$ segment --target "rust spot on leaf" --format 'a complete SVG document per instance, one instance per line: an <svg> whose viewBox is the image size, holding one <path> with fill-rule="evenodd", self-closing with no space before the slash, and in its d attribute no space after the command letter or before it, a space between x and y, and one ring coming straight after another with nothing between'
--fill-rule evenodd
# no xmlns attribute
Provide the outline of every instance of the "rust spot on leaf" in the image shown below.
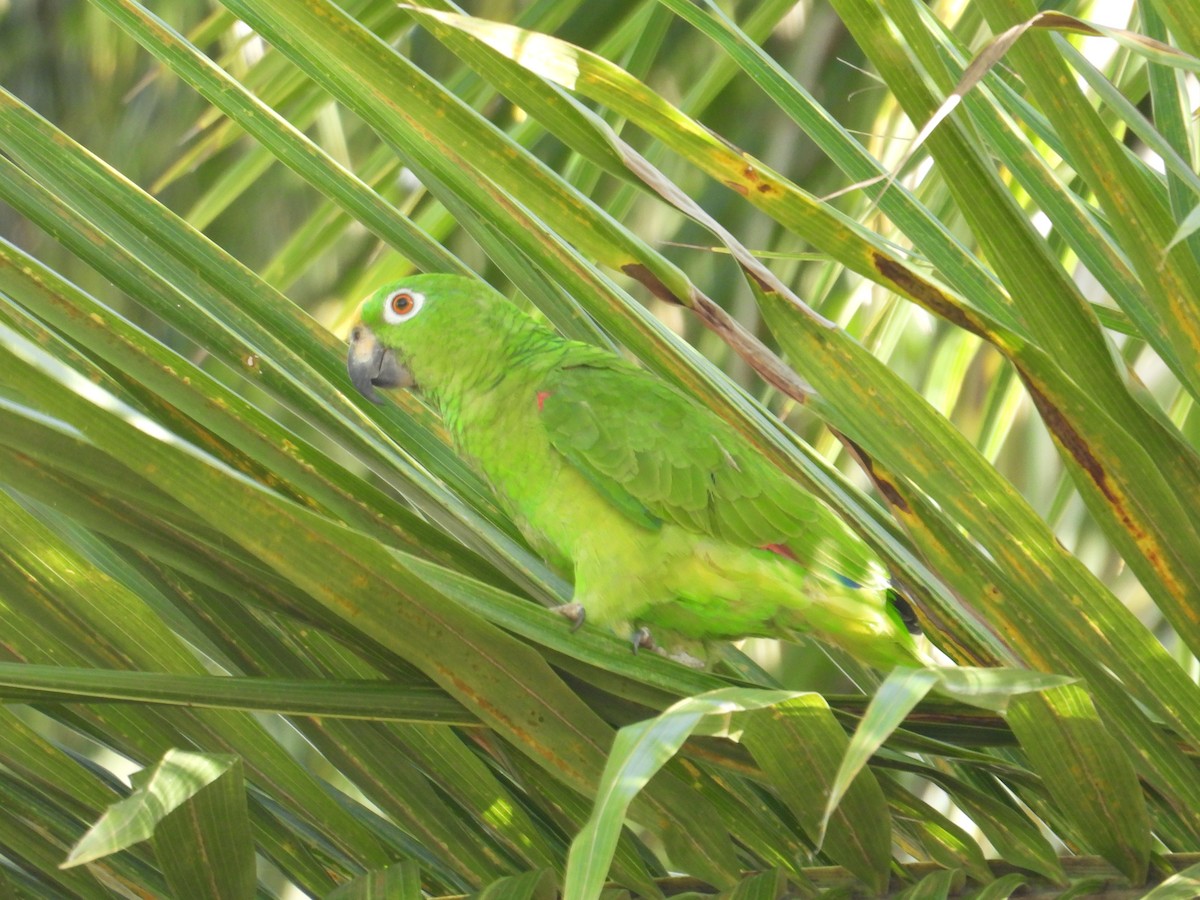
<svg viewBox="0 0 1200 900"><path fill-rule="evenodd" d="M453 671L443 668L442 672L457 691L470 699L483 715L485 722L489 716L493 721L501 723L508 739L523 745L533 751L559 770L566 771L562 759L535 737L527 728L520 726L514 719L484 696L470 683L457 676ZM543 723L539 720L530 723L535 729Z"/></svg>
<svg viewBox="0 0 1200 900"><path fill-rule="evenodd" d="M911 513L909 505L905 499L899 492L896 486L889 480L879 475L872 462L868 459L866 465L868 471L877 487L891 505L905 513Z"/></svg>
<svg viewBox="0 0 1200 900"><path fill-rule="evenodd" d="M502 722L523 740L527 744L531 744L530 736L522 729L516 727L515 722L498 707L478 692L472 683L452 675L448 678L462 695L469 697L476 706L497 721Z"/></svg>
<svg viewBox="0 0 1200 900"><path fill-rule="evenodd" d="M742 171L743 176L750 181L756 181L758 178L757 170L751 165L747 164Z"/></svg>
<svg viewBox="0 0 1200 900"><path fill-rule="evenodd" d="M775 192L774 186L766 182L758 183L756 190L762 194L767 194Z"/></svg>
<svg viewBox="0 0 1200 900"><path fill-rule="evenodd" d="M746 275L753 279L764 293L776 293L774 289L754 271L743 264L742 268Z"/></svg>
<svg viewBox="0 0 1200 900"><path fill-rule="evenodd" d="M743 184L739 182L729 180L725 180L724 182L726 186L743 196L749 196L749 188Z"/></svg>
<svg viewBox="0 0 1200 900"><path fill-rule="evenodd" d="M902 291L918 301L931 311L947 321L983 338L988 339L987 330L963 309L952 302L936 287L920 278L900 263L879 252L872 252L872 265L881 275L899 287Z"/></svg>
<svg viewBox="0 0 1200 900"><path fill-rule="evenodd" d="M1077 462L1109 502L1118 508L1122 505L1118 496L1109 485L1106 471L1075 426L1063 413L1028 377L1021 373L1023 381L1043 421L1064 448ZM1126 520L1127 526L1131 524Z"/></svg>
<svg viewBox="0 0 1200 900"><path fill-rule="evenodd" d="M911 513L911 508L894 483L886 477L875 467L872 459L860 445L844 435L839 435L844 444L855 456L874 484L890 505L904 513Z"/></svg>
<svg viewBox="0 0 1200 900"><path fill-rule="evenodd" d="M645 286L655 296L662 300L676 305L685 306L686 304L663 284L661 280L645 266L639 263L632 263L621 267L623 272Z"/></svg>
<svg viewBox="0 0 1200 900"><path fill-rule="evenodd" d="M1134 540L1146 561L1172 591L1183 590L1169 562L1165 560L1156 545L1155 539L1136 521L1127 508L1123 497L1112 487L1105 467L1092 452L1089 444L1067 417L1025 374L1021 373L1022 380L1042 419L1057 441L1075 460L1096 486L1111 506L1114 514Z"/></svg>

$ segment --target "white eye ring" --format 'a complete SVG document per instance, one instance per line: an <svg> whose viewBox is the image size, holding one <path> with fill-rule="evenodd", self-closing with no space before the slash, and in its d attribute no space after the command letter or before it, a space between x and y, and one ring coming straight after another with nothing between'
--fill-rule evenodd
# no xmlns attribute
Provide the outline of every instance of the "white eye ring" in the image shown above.
<svg viewBox="0 0 1200 900"><path fill-rule="evenodd" d="M423 294L405 289L400 289L390 294L386 299L383 306L383 317L388 324L398 324L409 320L419 312L425 299Z"/></svg>

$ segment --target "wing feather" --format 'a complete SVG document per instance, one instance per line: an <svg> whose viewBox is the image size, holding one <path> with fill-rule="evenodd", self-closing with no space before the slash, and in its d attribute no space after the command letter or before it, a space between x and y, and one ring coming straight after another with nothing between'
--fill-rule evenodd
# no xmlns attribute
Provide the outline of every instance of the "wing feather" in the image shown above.
<svg viewBox="0 0 1200 900"><path fill-rule="evenodd" d="M787 543L802 562L833 563L836 571L855 577L875 566L871 552L826 507L768 463L737 431L683 393L627 362L590 355L580 362L568 361L548 374L542 390L542 418L553 446L621 508L638 521L669 521L686 529L752 547Z"/></svg>

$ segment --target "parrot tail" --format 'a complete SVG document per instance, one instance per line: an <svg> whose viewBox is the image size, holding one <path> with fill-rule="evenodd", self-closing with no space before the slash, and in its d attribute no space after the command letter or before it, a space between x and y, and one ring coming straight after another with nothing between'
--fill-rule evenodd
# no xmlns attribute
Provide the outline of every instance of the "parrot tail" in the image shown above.
<svg viewBox="0 0 1200 900"><path fill-rule="evenodd" d="M907 631L914 635L920 635L922 631L919 621L909 600L894 588L890 587L886 589L886 600L896 612ZM786 544L778 543L764 545L762 549L795 562L799 563L798 557ZM855 582L840 575L834 575L848 587L853 588L860 587Z"/></svg>

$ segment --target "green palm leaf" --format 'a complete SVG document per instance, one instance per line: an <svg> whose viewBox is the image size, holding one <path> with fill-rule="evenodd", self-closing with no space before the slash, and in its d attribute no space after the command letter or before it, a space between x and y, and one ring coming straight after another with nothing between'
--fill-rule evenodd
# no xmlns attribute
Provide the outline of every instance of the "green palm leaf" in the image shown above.
<svg viewBox="0 0 1200 900"><path fill-rule="evenodd" d="M0 888L4 896L339 896L668 894L696 890L1008 895L1022 884L1082 889L1163 881L1155 896L1184 896L1200 846L1200 698L1194 675L1200 642L1200 457L1197 453L1197 130L1187 102L1200 28L1183 4L1138 0L1135 20L1085 24L1009 0L929 5L908 0L485 3L417 8L372 0L172 1L95 0L73 5L13 4L0 12L0 642ZM417 398L367 405L345 378L342 331L361 295L412 270L476 272L578 339L619 347L711 408L868 540L918 610L930 640L959 666L940 673L874 673L810 645L725 647L711 672L693 671L547 613L571 591L529 548Z"/></svg>

